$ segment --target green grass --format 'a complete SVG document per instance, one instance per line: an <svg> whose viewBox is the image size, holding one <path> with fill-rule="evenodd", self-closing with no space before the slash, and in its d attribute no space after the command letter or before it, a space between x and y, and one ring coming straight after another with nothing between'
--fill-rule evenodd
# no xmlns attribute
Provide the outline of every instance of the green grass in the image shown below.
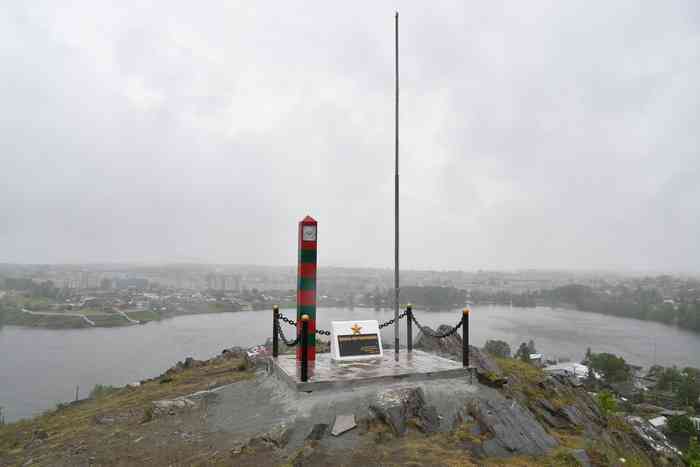
<svg viewBox="0 0 700 467"><path fill-rule="evenodd" d="M58 329L73 328L84 328L89 326L82 318L72 316L50 315L32 315L16 310L5 310L3 325L11 325L33 327L41 327Z"/></svg>

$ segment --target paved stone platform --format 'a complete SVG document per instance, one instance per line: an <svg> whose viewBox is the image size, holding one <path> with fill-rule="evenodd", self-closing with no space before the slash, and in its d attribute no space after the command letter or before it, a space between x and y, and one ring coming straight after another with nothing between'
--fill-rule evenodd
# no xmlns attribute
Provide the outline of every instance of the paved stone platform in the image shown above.
<svg viewBox="0 0 700 467"><path fill-rule="evenodd" d="M409 353L403 349L399 354L399 362L394 361L394 352L390 349L385 351L383 357L369 361L339 363L331 361L331 353L317 354L315 367L312 375L307 382L300 382L297 372L295 355L283 355L273 360L273 370L279 378L285 381L294 389L304 392L309 392L381 382L410 381L445 378L469 378L470 373L468 369L463 368L461 363L418 350Z"/></svg>

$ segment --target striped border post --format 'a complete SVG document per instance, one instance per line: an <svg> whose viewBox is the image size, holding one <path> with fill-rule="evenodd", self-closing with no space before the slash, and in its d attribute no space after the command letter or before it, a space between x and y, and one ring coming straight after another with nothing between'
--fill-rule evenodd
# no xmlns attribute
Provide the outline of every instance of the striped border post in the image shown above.
<svg viewBox="0 0 700 467"><path fill-rule="evenodd" d="M316 281L317 259L317 221L307 215L303 220L299 222L298 239L299 250L298 263L297 306L297 336L301 336L302 316L308 314L308 354L309 368L312 369L315 362L316 303ZM296 351L297 366L300 366L302 357L302 346L297 344Z"/></svg>

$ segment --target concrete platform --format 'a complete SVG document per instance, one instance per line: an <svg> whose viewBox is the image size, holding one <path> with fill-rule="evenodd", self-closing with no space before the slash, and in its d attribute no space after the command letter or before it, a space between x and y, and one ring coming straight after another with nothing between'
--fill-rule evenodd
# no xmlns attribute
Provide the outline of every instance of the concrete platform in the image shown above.
<svg viewBox="0 0 700 467"><path fill-rule="evenodd" d="M273 360L273 370L278 377L288 383L292 388L302 392L309 392L362 385L383 382L430 380L444 378L469 378L471 369L463 368L461 363L421 351L415 349L411 354L403 349L400 353L398 363L394 359L394 354L392 350L385 351L384 357L369 361L336 363L331 361L331 353L317 354L315 367L311 376L307 382L300 382L297 372L295 355L283 355Z"/></svg>

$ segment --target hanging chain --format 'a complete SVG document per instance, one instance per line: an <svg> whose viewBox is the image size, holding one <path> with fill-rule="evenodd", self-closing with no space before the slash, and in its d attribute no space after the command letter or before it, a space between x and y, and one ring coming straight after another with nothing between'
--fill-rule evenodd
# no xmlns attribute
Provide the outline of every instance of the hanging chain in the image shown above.
<svg viewBox="0 0 700 467"><path fill-rule="evenodd" d="M444 333L438 333L431 330L431 329L420 324L415 317L415 314L412 314L412 319L413 321L421 331L423 333L431 337L440 339L448 337L455 333L459 329L463 322L463 318L453 327L448 331Z"/></svg>
<svg viewBox="0 0 700 467"><path fill-rule="evenodd" d="M396 318L393 318L379 325L379 329L381 329L388 326L392 324L396 321ZM398 320L400 320L406 316L408 311L409 310L406 310L399 315L398 316Z"/></svg>
<svg viewBox="0 0 700 467"><path fill-rule="evenodd" d="M276 329L279 336L286 345L290 347L294 346L298 343L299 339L297 335L297 338L293 341L289 341L284 334L284 333L278 319L276 322ZM279 317L287 322L290 321L284 317L281 315Z"/></svg>
<svg viewBox="0 0 700 467"><path fill-rule="evenodd" d="M296 327L297 323L294 321L289 319L283 315L279 313L279 319L291 325ZM318 329L314 332L317 334L328 336L330 336L332 332L324 330ZM280 330L281 332L281 327Z"/></svg>
<svg viewBox="0 0 700 467"><path fill-rule="evenodd" d="M296 326L296 322L287 318L283 315L280 312L279 317L279 319L293 326Z"/></svg>
<svg viewBox="0 0 700 467"><path fill-rule="evenodd" d="M279 319L286 323L296 327L297 323L281 314L279 314ZM291 344L285 339L280 325L277 322L278 331L287 345L291 346L297 344L298 338ZM379 329L382 329L394 323L397 319L393 318L379 325ZM330 331L320 329L316 329L315 333L321 335L328 336L332 335ZM407 316L408 310L406 310L398 316L398 320L400 320ZM422 326L415 321L415 318L412 314L414 322L423 330ZM453 329L449 335L455 332ZM457 328L461 322L457 324Z"/></svg>

